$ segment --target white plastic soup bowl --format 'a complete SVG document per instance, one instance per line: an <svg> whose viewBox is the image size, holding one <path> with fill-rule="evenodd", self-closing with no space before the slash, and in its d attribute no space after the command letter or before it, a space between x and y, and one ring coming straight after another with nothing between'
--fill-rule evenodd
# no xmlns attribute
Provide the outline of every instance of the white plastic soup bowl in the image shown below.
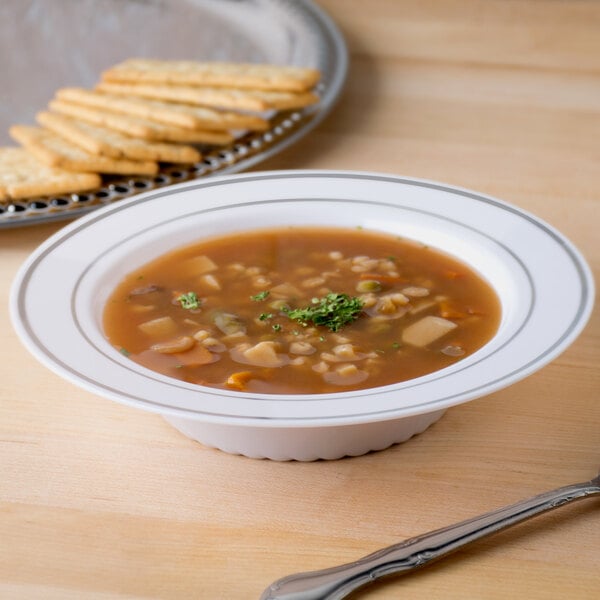
<svg viewBox="0 0 600 600"><path fill-rule="evenodd" d="M66 226L34 252L18 274L12 290L11 313L16 330L27 347L40 361L68 380L103 397L157 413L190 438L231 453L282 460L332 459L383 449L425 430L452 406L489 394L520 380L550 362L576 338L589 318L594 298L594 286L588 265L574 246L555 229L530 214L500 200L444 184L373 173L313 171L283 171L209 178L152 192L103 208ZM501 324L495 336L477 352L447 368L413 380L366 390L310 395L265 395L220 390L182 382L149 370L125 358L108 343L102 331L102 311L109 294L127 273L168 251L208 237L252 229L292 225L349 227L391 233L426 243L468 264L493 286L502 304Z"/></svg>

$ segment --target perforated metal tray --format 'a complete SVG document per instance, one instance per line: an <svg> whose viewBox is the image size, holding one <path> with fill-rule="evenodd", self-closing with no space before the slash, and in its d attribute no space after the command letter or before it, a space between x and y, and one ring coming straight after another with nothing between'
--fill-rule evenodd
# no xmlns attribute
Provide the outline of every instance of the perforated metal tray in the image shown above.
<svg viewBox="0 0 600 600"><path fill-rule="evenodd" d="M0 204L0 228L15 227L77 217L94 209L148 190L192 179L242 171L275 154L307 133L330 111L341 92L347 74L348 60L344 39L333 21L311 0L105 0L101 3L94 0L35 0L25 3L20 0L10 0L0 4L0 54L3 58L0 68L4 81L17 81L17 85L0 90L0 145L13 145L6 132L14 123L33 123L36 112L43 109L57 88L73 85L92 87L104 69L131 56L260 62L316 67L323 73L318 89L320 103L304 109L273 115L269 131L242 135L230 147L202 148L204 160L195 164L163 167L156 177L105 177L101 188L85 193L24 199ZM13 51L18 39L29 55L24 58Z"/></svg>

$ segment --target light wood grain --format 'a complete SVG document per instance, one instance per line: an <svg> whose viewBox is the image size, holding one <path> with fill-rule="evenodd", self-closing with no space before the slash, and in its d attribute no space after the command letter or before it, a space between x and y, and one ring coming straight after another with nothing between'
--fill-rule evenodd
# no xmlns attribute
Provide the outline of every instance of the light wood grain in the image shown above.
<svg viewBox="0 0 600 600"><path fill-rule="evenodd" d="M62 224L53 224L0 232L0 365L0 599L256 599L267 584L286 573L329 566L354 559L383 546L480 513L557 486L590 478L600 465L600 322L597 309L580 338L548 367L509 388L451 410L429 430L404 444L359 458L305 464L256 461L211 450L185 439L157 416L115 404L73 387L38 364L19 343L8 321L7 295L11 280L28 254ZM590 0L463 0L411 2L402 0L324 0L320 3L340 25L348 40L352 62L346 91L332 115L306 138L259 168L326 168L373 170L445 181L500 197L540 216L566 234L586 256L598 278L600 267L599 219L600 191L600 3ZM596 599L600 588L600 503L590 500L562 509L482 542L414 575L388 580L356 594L356 598L390 599Z"/></svg>

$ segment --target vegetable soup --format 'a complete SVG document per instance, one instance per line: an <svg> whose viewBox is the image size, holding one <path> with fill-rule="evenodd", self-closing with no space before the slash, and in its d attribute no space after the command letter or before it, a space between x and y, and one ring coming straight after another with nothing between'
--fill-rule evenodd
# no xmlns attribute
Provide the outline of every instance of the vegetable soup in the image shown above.
<svg viewBox="0 0 600 600"><path fill-rule="evenodd" d="M172 251L129 274L111 294L104 311L104 328L109 341L131 360L170 377L210 387L256 393L304 394L337 392L382 386L418 377L454 364L483 346L497 331L501 313L499 301L491 286L465 264L428 246L388 234L355 229L287 227L221 236Z"/></svg>

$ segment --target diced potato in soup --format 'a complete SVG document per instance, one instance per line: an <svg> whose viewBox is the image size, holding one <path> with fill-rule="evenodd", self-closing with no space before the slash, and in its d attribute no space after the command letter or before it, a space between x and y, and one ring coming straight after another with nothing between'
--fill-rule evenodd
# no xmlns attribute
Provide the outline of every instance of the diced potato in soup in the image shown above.
<svg viewBox="0 0 600 600"><path fill-rule="evenodd" d="M402 340L404 343L423 348L438 340L457 327L456 323L440 317L432 315L428 315L406 327L402 333Z"/></svg>
<svg viewBox="0 0 600 600"><path fill-rule="evenodd" d="M200 275L212 272L218 269L218 267L207 255L198 255L182 261L180 268L183 274L187 276Z"/></svg>
<svg viewBox="0 0 600 600"><path fill-rule="evenodd" d="M420 243L385 234L355 229L292 227L275 230L260 230L206 240L168 253L129 274L114 291L104 309L104 333L115 348L138 363L166 375L192 383L239 392L301 394L328 393L381 386L411 379L447 367L476 351L492 338L500 321L500 304L494 291L482 277L456 259Z"/></svg>

